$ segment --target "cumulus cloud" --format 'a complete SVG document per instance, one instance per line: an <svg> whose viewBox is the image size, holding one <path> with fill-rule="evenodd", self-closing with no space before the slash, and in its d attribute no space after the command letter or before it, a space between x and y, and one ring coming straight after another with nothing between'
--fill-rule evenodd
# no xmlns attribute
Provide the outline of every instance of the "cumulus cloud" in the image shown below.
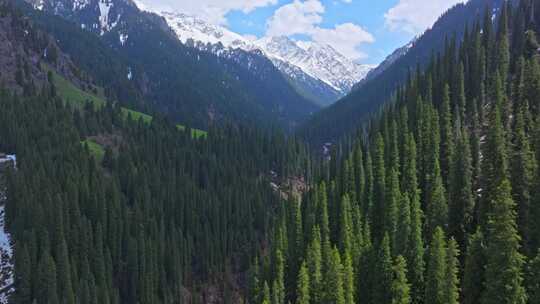
<svg viewBox="0 0 540 304"><path fill-rule="evenodd" d="M456 4L465 2L468 0L399 0L398 4L390 9L385 14L385 23L388 28L393 31L404 31L413 34L418 34L431 27L441 14Z"/></svg>
<svg viewBox="0 0 540 304"><path fill-rule="evenodd" d="M320 26L323 20L322 14L325 12L325 8L319 0L295 0L291 3L283 6L276 10L274 14L268 21L266 35L269 36L290 36L298 34L306 35L314 41L321 43L330 45L343 54L353 59L362 59L368 56L359 50L359 46L364 43L372 43L376 40L368 31L357 25L352 23L339 24L332 28L324 28ZM346 2L352 0L343 0Z"/></svg>
<svg viewBox="0 0 540 304"><path fill-rule="evenodd" d="M341 24L332 29L316 28L314 32L311 36L314 41L321 43L328 44L346 56L353 59L365 59L368 55L358 50L358 46L364 43L372 43L376 40L370 33L361 27L352 23L344 23L346 24Z"/></svg>
<svg viewBox="0 0 540 304"><path fill-rule="evenodd" d="M137 0L137 5L154 10L179 11L195 15L215 24L226 24L226 14L232 11L241 11L245 13L249 13L258 8L277 4L279 0L179 0Z"/></svg>
<svg viewBox="0 0 540 304"><path fill-rule="evenodd" d="M321 15L325 12L325 9L321 2L317 0L302 1L296 0L293 2L277 9L267 23L267 36L288 36L298 34L308 34L314 32L317 25L321 23L323 19Z"/></svg>

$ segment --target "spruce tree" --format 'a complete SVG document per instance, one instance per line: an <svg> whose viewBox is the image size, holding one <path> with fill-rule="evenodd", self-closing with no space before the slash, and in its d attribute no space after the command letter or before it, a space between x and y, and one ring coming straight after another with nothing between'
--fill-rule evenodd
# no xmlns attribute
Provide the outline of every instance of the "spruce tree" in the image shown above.
<svg viewBox="0 0 540 304"><path fill-rule="evenodd" d="M312 234L312 239L311 243L308 248L307 255L307 265L309 270L310 282L310 289L311 293L310 297L311 301L317 303L322 300L322 258L321 239L320 232L318 226L314 226Z"/></svg>
<svg viewBox="0 0 540 304"><path fill-rule="evenodd" d="M535 303L540 303L540 251L538 251L536 257L529 262L528 268L527 279L528 303L532 304Z"/></svg>
<svg viewBox="0 0 540 304"><path fill-rule="evenodd" d="M469 241L463 276L462 292L463 304L476 304L482 297L484 286L483 284L485 275L485 269L484 269L486 262L484 237L480 229L471 236Z"/></svg>
<svg viewBox="0 0 540 304"><path fill-rule="evenodd" d="M429 252L426 279L426 285L424 303L437 304L447 304L446 289L448 287L446 283L447 258L447 251L444 232L441 227L437 227L434 232L429 249Z"/></svg>
<svg viewBox="0 0 540 304"><path fill-rule="evenodd" d="M448 220L448 205L446 197L446 191L443 184L438 158L435 158L434 163L433 172L430 176L430 182L427 191L428 198L426 216L426 221L427 227L426 234L430 235L433 233L436 227L446 228Z"/></svg>
<svg viewBox="0 0 540 304"><path fill-rule="evenodd" d="M392 294L389 292L392 288L392 279L393 275L392 266L393 264L390 251L390 240L387 233L380 244L375 257L373 278L372 303L388 304L392 304Z"/></svg>
<svg viewBox="0 0 540 304"><path fill-rule="evenodd" d="M324 292L324 299L323 303L327 303L344 304L345 302L343 282L343 267L338 249L334 247L331 251L331 254L328 258L328 268L325 274L325 281L323 282Z"/></svg>
<svg viewBox="0 0 540 304"><path fill-rule="evenodd" d="M446 258L447 259L446 264L445 294L446 302L444 303L451 304L458 304L460 296L459 279L459 271L460 263L458 258L459 256L459 251L457 242L453 238L448 242L448 246Z"/></svg>
<svg viewBox="0 0 540 304"><path fill-rule="evenodd" d="M393 267L393 279L391 291L392 295L392 304L407 304L411 303L410 288L406 275L407 271L407 265L405 259L400 254L395 260Z"/></svg>
<svg viewBox="0 0 540 304"><path fill-rule="evenodd" d="M371 219L373 239L377 242L380 242L383 238L386 225L385 216L386 207L385 202L386 183L385 164L384 143L382 135L379 132L375 140L375 146L373 164L374 168L373 172L374 180L373 203L371 214Z"/></svg>
<svg viewBox="0 0 540 304"><path fill-rule="evenodd" d="M311 295L308 270L307 266L305 262L304 261L301 265L297 280L297 288L296 293L297 297L296 302L298 304L309 304L311 300L310 299L310 293Z"/></svg>
<svg viewBox="0 0 540 304"><path fill-rule="evenodd" d="M482 172L483 176L482 199L478 215L481 226L485 228L487 225L488 215L493 208L494 198L498 188L502 181L507 175L508 166L507 155L507 147L505 138L505 134L501 117L501 100L499 100L492 108L489 120L489 126L483 151L484 158L482 162L483 166ZM502 89L499 84L496 88L500 91ZM496 81L500 83L500 79L498 76ZM498 95L503 93L497 92Z"/></svg>
<svg viewBox="0 0 540 304"><path fill-rule="evenodd" d="M29 254L26 245L22 249L18 248L15 251L15 282L16 286L14 298L14 303L31 303L32 299L32 288L31 283L32 267Z"/></svg>
<svg viewBox="0 0 540 304"><path fill-rule="evenodd" d="M524 106L520 107L517 113L514 130L514 154L512 168L512 184L513 196L518 205L518 215L517 219L518 229L523 239L525 252L528 252L529 246L531 201L531 192L535 167L534 154L530 146L528 137L526 131L525 113L529 111L525 101Z"/></svg>
<svg viewBox="0 0 540 304"><path fill-rule="evenodd" d="M520 237L518 233L516 223L515 204L511 196L511 189L509 181L503 177L503 178L493 194L492 208L488 215L487 228L486 248L487 260L485 282L485 292L482 298L482 304L522 304L526 303L526 294L523 285L523 276L522 271L524 264L524 258L519 251Z"/></svg>
<svg viewBox="0 0 540 304"><path fill-rule="evenodd" d="M458 145L456 157L452 167L452 176L449 212L449 234L454 236L461 247L464 247L466 240L466 236L472 227L475 203L474 200L472 186L473 179L472 174L472 166L470 142L467 129L459 127L457 130L458 134Z"/></svg>
<svg viewBox="0 0 540 304"><path fill-rule="evenodd" d="M263 285L264 285L263 290L263 294L261 303L264 304L271 304L271 292L267 281L265 281Z"/></svg>
<svg viewBox="0 0 540 304"><path fill-rule="evenodd" d="M424 275L425 270L424 251L424 245L422 231L422 222L423 214L420 205L419 197L411 202L411 232L406 255L409 268L408 276L411 283L413 303L423 303L425 280Z"/></svg>
<svg viewBox="0 0 540 304"><path fill-rule="evenodd" d="M342 276L343 278L344 300L344 304L355 304L355 291L356 293L355 286L356 286L355 281L355 275L352 258L349 253L345 253L343 259L342 257L343 263L343 272Z"/></svg>

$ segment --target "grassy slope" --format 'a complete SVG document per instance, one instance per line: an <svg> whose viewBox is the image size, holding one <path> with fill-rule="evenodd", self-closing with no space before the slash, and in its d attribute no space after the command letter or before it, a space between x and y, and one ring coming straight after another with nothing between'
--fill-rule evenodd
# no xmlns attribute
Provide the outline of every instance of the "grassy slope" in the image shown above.
<svg viewBox="0 0 540 304"><path fill-rule="evenodd" d="M103 159L105 153L105 149L100 145L94 141L90 139L87 139L81 142L83 145L87 145L90 153L94 156L95 160L99 162L100 164Z"/></svg>
<svg viewBox="0 0 540 304"><path fill-rule="evenodd" d="M84 91L78 88L69 81L60 75L52 71L54 75L54 81L58 94L66 101L77 105L82 106L88 101L90 101L97 107L105 106L105 100L102 98ZM131 115L132 119L136 120L141 119L145 122L150 123L152 120L152 116L123 107L121 112L126 116ZM196 129L192 129L192 134L196 139L208 135L206 131ZM185 130L185 126L181 125L177 125L179 130Z"/></svg>

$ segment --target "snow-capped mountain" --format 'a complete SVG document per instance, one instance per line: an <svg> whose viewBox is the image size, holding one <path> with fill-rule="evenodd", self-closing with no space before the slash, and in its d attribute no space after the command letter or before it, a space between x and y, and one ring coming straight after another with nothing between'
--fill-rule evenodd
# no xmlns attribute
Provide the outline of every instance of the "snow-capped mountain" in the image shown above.
<svg viewBox="0 0 540 304"><path fill-rule="evenodd" d="M354 85L365 77L372 68L372 66L358 64L341 54L331 46L312 42L298 41L294 41L286 37L270 37L256 41L255 44L265 51L273 58L279 59L299 67L308 74L323 81L337 90L345 94L349 92Z"/></svg>
<svg viewBox="0 0 540 304"><path fill-rule="evenodd" d="M268 37L258 40L253 40L231 31L223 27L211 24L199 18L182 13L162 12L156 12L164 18L183 43L190 44L195 46L207 48L207 44L220 45L224 48L237 49L248 51L260 51L273 62L276 67L286 76L297 90L305 96L321 104L326 105L332 103L349 92L355 84L362 80L373 67L356 63L352 60L346 57L330 46L312 42L294 41L286 37Z"/></svg>

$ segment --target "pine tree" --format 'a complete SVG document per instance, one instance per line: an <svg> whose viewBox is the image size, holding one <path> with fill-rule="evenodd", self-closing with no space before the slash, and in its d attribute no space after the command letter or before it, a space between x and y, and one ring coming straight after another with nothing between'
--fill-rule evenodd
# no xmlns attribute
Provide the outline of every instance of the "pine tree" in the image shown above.
<svg viewBox="0 0 540 304"><path fill-rule="evenodd" d="M250 303L258 303L261 295L260 284L260 276L259 259L257 255L255 259L255 260L252 266L251 265L249 276L250 276L249 285L249 290L250 292L249 297Z"/></svg>
<svg viewBox="0 0 540 304"><path fill-rule="evenodd" d="M277 248L276 255L276 275L273 282L272 287L272 304L285 304L285 296L286 298L285 289L285 260L281 250Z"/></svg>
<svg viewBox="0 0 540 304"><path fill-rule="evenodd" d="M323 303L327 303L344 304L345 302L343 282L343 266L341 262L340 254L336 247L331 250L331 254L328 258L328 268L325 274L325 281L323 282L324 288L324 299Z"/></svg>
<svg viewBox="0 0 540 304"><path fill-rule="evenodd" d="M40 303L53 304L57 304L59 303L57 291L57 280L56 267L53 259L47 249L45 250L40 259L38 267L38 275L37 298Z"/></svg>
<svg viewBox="0 0 540 304"><path fill-rule="evenodd" d="M458 152L456 155L455 161L452 167L452 176L450 201L449 212L449 234L454 236L460 246L464 247L466 234L470 231L473 221L474 209L475 205L472 187L472 165L470 144L470 140L467 129L458 127Z"/></svg>
<svg viewBox="0 0 540 304"><path fill-rule="evenodd" d="M425 282L424 275L425 270L424 253L424 245L422 231L422 211L420 206L419 197L411 202L411 232L407 252L407 263L409 266L409 270L408 274L412 289L413 303L423 303L422 299L424 295L424 286Z"/></svg>
<svg viewBox="0 0 540 304"><path fill-rule="evenodd" d="M297 298L296 303L299 304L309 304L310 302L310 293L311 295L308 270L307 266L305 262L304 261L301 265L299 275L298 273L297 286L297 292L296 290Z"/></svg>
<svg viewBox="0 0 540 304"><path fill-rule="evenodd" d="M30 257L26 245L21 249L15 250L15 283L17 287L15 291L14 299L15 303L31 303L32 297L31 274L32 276L31 264Z"/></svg>
<svg viewBox="0 0 540 304"><path fill-rule="evenodd" d="M483 284L485 273L484 267L486 262L484 243L484 237L480 229L475 234L471 236L468 246L467 255L465 261L465 265L463 279L463 286L462 291L463 304L476 304L482 296L484 288Z"/></svg>
<svg viewBox="0 0 540 304"><path fill-rule="evenodd" d="M398 171L394 168L389 169L388 179L387 192L385 196L385 216L384 216L386 223L385 231L389 233L391 240L392 248L394 248L399 234L397 230L398 216L399 205L401 201L401 192L399 188L399 176Z"/></svg>
<svg viewBox="0 0 540 304"><path fill-rule="evenodd" d="M429 234L433 233L436 227L442 227L446 228L448 220L448 206L446 196L446 191L443 184L439 162L437 158L434 161L433 173L431 176L428 190L428 197L426 217L427 225L426 233Z"/></svg>
<svg viewBox="0 0 540 304"><path fill-rule="evenodd" d="M352 209L350 200L348 195L344 195L341 201L340 224L339 244L342 252L346 252L350 254L353 248L353 230Z"/></svg>
<svg viewBox="0 0 540 304"><path fill-rule="evenodd" d="M450 173L450 169L453 163L454 153L454 139L452 121L452 116L450 102L450 89L448 85L449 84L445 84L443 92L443 96L441 108L441 160L442 174L445 178L447 187L448 187L448 182L446 179L451 176Z"/></svg>
<svg viewBox="0 0 540 304"><path fill-rule="evenodd" d="M392 294L389 292L392 288L392 279L393 275L392 268L393 264L390 251L390 240L388 235L385 235L379 246L375 258L373 286L372 295L373 293L372 303L388 304L392 304Z"/></svg>
<svg viewBox="0 0 540 304"><path fill-rule="evenodd" d="M482 299L482 304L522 304L526 303L526 296L523 281L522 270L524 263L524 258L519 252L519 245L520 239L516 225L516 215L514 210L515 206L511 196L511 189L509 181L503 177L503 178L493 195L492 208L488 215L486 245L487 243L487 259L485 283L485 292Z"/></svg>
<svg viewBox="0 0 540 304"><path fill-rule="evenodd" d="M373 173L374 180L373 203L371 217L373 239L380 243L384 235L385 227L385 212L386 208L385 203L386 182L385 173L385 164L384 143L382 135L379 133L376 138L373 164L374 168Z"/></svg>
<svg viewBox="0 0 540 304"><path fill-rule="evenodd" d="M271 292L269 287L268 282L265 281L263 285L264 285L263 290L263 295L261 303L264 304L271 304Z"/></svg>
<svg viewBox="0 0 540 304"><path fill-rule="evenodd" d="M512 171L512 184L513 196L518 205L518 214L517 223L520 234L523 238L525 253L529 248L530 223L531 193L531 189L533 181L533 176L535 168L534 159L534 154L530 146L528 137L526 133L525 113L528 112L528 108L526 104L518 110L516 117L514 132L514 153Z"/></svg>
<svg viewBox="0 0 540 304"><path fill-rule="evenodd" d="M529 262L528 269L527 281L528 301L527 303L533 304L534 303L540 303L540 251L538 251L536 257Z"/></svg>
<svg viewBox="0 0 540 304"><path fill-rule="evenodd" d="M482 203L479 212L479 220L482 227L486 227L487 221L487 216L491 211L493 207L494 197L498 187L507 174L508 167L507 162L506 141L501 116L501 103L500 99L497 104L493 105L489 120L489 127L486 139L485 147L483 151L484 158L482 162L484 164L482 172L483 176ZM500 92L501 89L500 84L497 87ZM501 82L498 76L496 82ZM502 94L501 92L496 94Z"/></svg>
<svg viewBox="0 0 540 304"><path fill-rule="evenodd" d="M459 267L460 263L458 259L459 253L458 245L456 241L452 238L448 243L448 247L446 257L447 261L446 262L445 297L446 298L445 303L448 304L458 304L460 296L459 281Z"/></svg>
<svg viewBox="0 0 540 304"><path fill-rule="evenodd" d="M67 304L75 304L75 297L72 285L71 274L71 267L69 261L67 246L65 240L62 240L58 246L60 247L57 251L57 262L58 284L58 293L61 297L62 303Z"/></svg>
<svg viewBox="0 0 540 304"><path fill-rule="evenodd" d="M434 304L447 304L446 289L447 288L446 281L446 269L447 259L446 261L447 252L444 232L441 227L437 227L434 232L429 249L429 254L426 278L426 285L424 302Z"/></svg>
<svg viewBox="0 0 540 304"><path fill-rule="evenodd" d="M407 194L402 195L402 199L399 208L399 214L397 228L397 233L395 239L394 253L398 255L402 255L406 254L408 248L410 243L411 233L411 206L409 198Z"/></svg>
<svg viewBox="0 0 540 304"><path fill-rule="evenodd" d="M405 259L400 254L395 260L393 267L393 279L391 291L392 295L392 304L407 304L411 303L410 290L410 286L407 280L407 275L406 277L407 269L407 265Z"/></svg>
<svg viewBox="0 0 540 304"><path fill-rule="evenodd" d="M355 304L355 275L354 271L353 264L350 254L345 253L343 259L343 274L344 300L344 304Z"/></svg>
<svg viewBox="0 0 540 304"><path fill-rule="evenodd" d="M311 293L310 298L315 304L322 300L322 296L321 292L322 288L322 260L321 237L320 232L318 226L314 226L312 234L312 239L311 243L308 248L307 255L307 264L309 269Z"/></svg>

